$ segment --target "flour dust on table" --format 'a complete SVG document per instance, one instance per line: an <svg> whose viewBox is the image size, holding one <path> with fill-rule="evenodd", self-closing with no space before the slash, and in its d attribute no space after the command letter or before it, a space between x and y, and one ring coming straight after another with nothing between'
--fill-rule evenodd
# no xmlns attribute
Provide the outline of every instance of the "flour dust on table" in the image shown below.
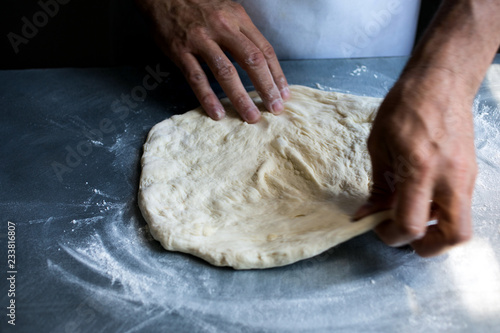
<svg viewBox="0 0 500 333"><path fill-rule="evenodd" d="M368 196L371 179L371 163L367 151L366 140L381 99L322 91L302 86L291 86L292 97L286 104L284 113L276 116L266 111L257 93L249 93L263 114L258 124L249 124L241 120L227 99L221 100L227 112L226 119L213 121L199 108L163 121L152 128L144 146L139 194L139 205L153 235L167 250L186 252L204 259L212 264L240 269L265 268L286 265L318 254L336 245L371 229L379 222L389 216L386 212L376 214L357 223L350 223L350 217Z"/></svg>

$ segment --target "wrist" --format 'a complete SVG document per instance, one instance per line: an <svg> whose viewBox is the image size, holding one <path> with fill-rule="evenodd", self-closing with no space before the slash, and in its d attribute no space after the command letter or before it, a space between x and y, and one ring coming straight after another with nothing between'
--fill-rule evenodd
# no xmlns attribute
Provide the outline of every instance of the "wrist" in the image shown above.
<svg viewBox="0 0 500 333"><path fill-rule="evenodd" d="M453 66L453 63L447 62L443 63L438 61L418 60L410 63L406 66L398 82L408 94L432 96L437 99L448 97L452 97L457 100L466 101L470 104L472 104L482 79L474 75L468 75L462 71L460 67Z"/></svg>

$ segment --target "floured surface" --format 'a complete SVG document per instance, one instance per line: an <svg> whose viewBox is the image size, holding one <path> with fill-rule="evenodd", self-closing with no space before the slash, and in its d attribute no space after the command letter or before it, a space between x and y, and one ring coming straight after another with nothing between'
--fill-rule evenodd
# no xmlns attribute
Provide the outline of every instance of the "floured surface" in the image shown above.
<svg viewBox="0 0 500 333"><path fill-rule="evenodd" d="M348 218L367 197L369 189L371 168L365 144L380 99L321 91L301 86L292 86L292 98L286 105L286 111L278 117L264 111L260 123L251 125L240 120L227 100L223 102L229 114L224 120L216 122L207 117L200 108L161 122L151 130L144 148L139 199L139 205L154 237L168 250L187 252L200 257L215 265L227 265L238 269L261 268L285 265L320 253L371 228L384 216L380 215L354 224ZM256 94L252 93L252 97L262 112L265 108Z"/></svg>
<svg viewBox="0 0 500 333"><path fill-rule="evenodd" d="M16 288L16 330L22 332L163 332L166 327L175 332L326 332L397 332L402 327L413 333L444 332L495 332L500 325L499 297L500 265L500 208L497 201L500 196L500 124L499 99L494 97L500 89L499 80L486 81L479 93L474 110L479 172L473 203L474 241L436 258L420 258L408 248L391 248L376 239L374 233L366 233L309 259L275 269L238 271L215 267L196 257L182 253L166 251L152 238L137 206L137 189L139 184L141 148L151 127L167 117L190 107L176 79L157 94L163 98L178 97L175 103L150 96L129 113L125 122L110 110L113 101L142 82L145 71L130 75L133 68L93 69L6 70L0 74L4 85L2 131L7 139L2 147L4 173L0 174L5 190L0 196L4 222L16 222L16 254L19 264ZM386 93L407 60L398 58L283 62L282 66L289 81L315 87L316 82L331 91L379 96ZM59 182L50 166L54 159L65 164L66 146L76 147L84 138L78 119L85 121L87 130L97 129L104 116L112 120L115 130L93 144L93 151ZM7 320L0 322L0 332L9 332ZM349 75L362 65L368 67L358 75ZM130 80L118 86L110 77ZM7 229L0 233L0 244L5 244ZM249 79L242 75L245 86L251 86ZM10 289L5 279L3 291Z"/></svg>

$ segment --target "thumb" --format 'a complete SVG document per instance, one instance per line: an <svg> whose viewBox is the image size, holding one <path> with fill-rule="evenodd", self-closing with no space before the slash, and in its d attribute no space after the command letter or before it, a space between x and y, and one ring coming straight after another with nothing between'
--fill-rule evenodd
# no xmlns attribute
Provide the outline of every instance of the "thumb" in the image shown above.
<svg viewBox="0 0 500 333"><path fill-rule="evenodd" d="M398 181L397 176L387 164L377 160L377 157L372 155L372 161L373 169L372 173L373 183L370 193L370 195L366 202L361 206L351 218L351 222L355 222L369 215L385 210L391 209L394 205L396 188L396 184Z"/></svg>

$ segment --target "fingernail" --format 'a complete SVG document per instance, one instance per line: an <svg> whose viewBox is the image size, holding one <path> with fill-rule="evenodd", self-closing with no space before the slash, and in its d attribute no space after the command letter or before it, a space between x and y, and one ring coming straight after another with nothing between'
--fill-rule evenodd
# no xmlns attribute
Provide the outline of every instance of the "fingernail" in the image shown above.
<svg viewBox="0 0 500 333"><path fill-rule="evenodd" d="M225 117L225 113L224 110L219 109L215 110L215 112L216 120L220 120L224 118Z"/></svg>
<svg viewBox="0 0 500 333"><path fill-rule="evenodd" d="M252 124L258 122L260 118L260 112L257 110L252 109L247 111L244 117L247 122Z"/></svg>
<svg viewBox="0 0 500 333"><path fill-rule="evenodd" d="M283 112L284 108L284 106L281 100L277 100L272 104L271 108L271 112L274 114L279 114Z"/></svg>
<svg viewBox="0 0 500 333"><path fill-rule="evenodd" d="M283 88L281 91L280 91L282 99L286 101L287 100L290 98L290 91L288 87Z"/></svg>

